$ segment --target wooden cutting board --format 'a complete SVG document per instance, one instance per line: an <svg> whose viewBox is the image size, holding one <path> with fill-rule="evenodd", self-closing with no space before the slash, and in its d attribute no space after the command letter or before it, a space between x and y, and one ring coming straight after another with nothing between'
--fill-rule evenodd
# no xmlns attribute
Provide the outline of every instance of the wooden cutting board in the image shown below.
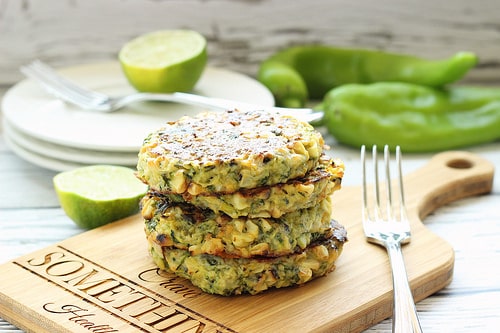
<svg viewBox="0 0 500 333"><path fill-rule="evenodd" d="M325 277L317 279L302 286L269 291L259 295L226 297L204 294L184 280L157 270L148 255L142 219L136 216L81 234L39 251L19 258L0 266L0 315L26 331L41 332L287 332L359 332L390 316L392 312L392 285L388 260L384 249L366 242L362 232L359 187L345 187L333 195L334 217L347 228L349 240L337 262L337 269ZM412 226L412 242L403 248L409 278L416 302L421 300L446 286L453 279L454 251L447 242L430 232L420 221L436 208L454 200L491 191L494 169L491 163L475 155L464 152L448 152L436 155L427 165L404 177L407 207Z"/></svg>

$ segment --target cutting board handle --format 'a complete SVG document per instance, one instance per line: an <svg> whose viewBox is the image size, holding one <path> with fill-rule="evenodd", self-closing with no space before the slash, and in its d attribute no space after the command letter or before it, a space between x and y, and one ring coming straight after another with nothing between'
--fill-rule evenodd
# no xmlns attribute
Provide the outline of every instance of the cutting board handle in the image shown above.
<svg viewBox="0 0 500 333"><path fill-rule="evenodd" d="M488 193L492 191L494 174L494 165L489 161L478 155L463 151L450 151L437 154L424 166L404 177L405 192L411 195L406 201L408 206L416 209L419 219L422 220L429 214L445 204L467 197Z"/></svg>

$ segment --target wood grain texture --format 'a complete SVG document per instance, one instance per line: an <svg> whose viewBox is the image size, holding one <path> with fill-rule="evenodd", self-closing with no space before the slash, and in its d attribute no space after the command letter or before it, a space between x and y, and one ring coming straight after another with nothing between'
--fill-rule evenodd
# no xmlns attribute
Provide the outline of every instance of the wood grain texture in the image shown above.
<svg viewBox="0 0 500 333"><path fill-rule="evenodd" d="M493 191L490 195L476 197L462 200L448 204L425 218L425 226L434 233L451 244L455 252L455 262L454 275L451 284L433 295L419 302L417 306L425 332L436 332L471 333L480 331L493 332L498 327L500 308L500 297L498 288L499 272L490 268L500 262L500 212L497 207L500 197L500 178L495 176ZM46 247L82 232L62 211L58 205L51 183L53 172L45 170L20 159L9 150L0 136L0 186L2 195L2 207L0 211L0 263L4 262ZM348 167L344 180L345 186L355 186L360 184L360 176L359 151L339 145L329 136L325 135L326 140L333 148L330 154L342 157ZM500 143L493 143L468 149L487 159L498 167L500 163ZM410 173L424 165L431 158L431 154L405 154L403 161L403 168L406 173ZM369 328L366 332L391 332L391 320L387 319L382 322ZM0 318L0 332L22 332Z"/></svg>
<svg viewBox="0 0 500 333"><path fill-rule="evenodd" d="M0 266L0 309L7 319L28 330L58 332L87 332L89 327L71 319L78 314L91 314L92 325L108 326L110 331L117 330L158 332L160 324L180 332L174 324L182 323L183 327L202 327L202 332L218 330L225 332L295 332L302 330L313 332L360 332L391 315L392 289L388 259L383 249L365 241L361 224L359 187L347 187L334 194L334 217L347 227L349 240L334 272L298 288L287 288L270 291L254 296L223 297L204 294L185 281L168 274L158 275L147 254L141 218L137 216L87 232ZM448 243L425 228L419 220L442 204L466 197L491 192L494 168L492 164L476 155L464 152L449 152L437 155L426 165L405 177L409 217L412 223L412 242L404 247L404 252L408 275L415 300L419 301L440 290L452 281L455 251ZM31 286L27 290L19 281L25 281ZM154 325L153 314L159 315Z"/></svg>
<svg viewBox="0 0 500 333"><path fill-rule="evenodd" d="M477 3L464 0L455 1L451 4L433 0L411 1L384 0L378 1L321 0L305 1L262 0L258 1L247 0L133 1L68 0L55 2L44 0L1 0L0 5L0 73L0 84L11 84L20 79L19 66L39 58L57 67L104 60L114 60L121 46L130 39L142 33L158 29L187 28L197 30L206 36L209 42L209 58L212 65L221 66L255 76L259 62L280 48L296 44L321 43L349 47L366 47L413 54L431 58L446 57L457 51L466 50L476 52L480 58L480 65L467 76L467 81L485 84L498 83L500 75L499 46L500 42L499 1L487 0Z"/></svg>
<svg viewBox="0 0 500 333"><path fill-rule="evenodd" d="M383 0L379 1L317 0L308 1L250 0L164 0L150 1L108 0L104 2L96 0L0 0L0 98L13 83L22 78L17 68L37 57L57 67L114 59L123 42L141 33L162 28L192 28L204 33L210 41L210 62L215 65L254 75L259 61L278 49L290 45L313 42L323 42L342 46L371 47L435 58L445 57L458 50L474 50L480 57L479 66L467 75L463 82L488 85L500 85L500 30L498 18L500 4L497 0L440 2L430 0L412 1ZM500 262L500 209L500 179L496 176L492 194L458 201L442 207L425 219L426 227L450 243L455 251L454 278L449 286L416 304L425 332L493 332L498 330L500 307L499 272L490 268ZM0 263L45 247L81 232L64 214L60 208L51 183L54 172L35 166L21 159L9 150L2 137L0 123ZM331 137L325 136L333 148L332 155L343 157L348 167L344 184L348 186L359 184L360 165L358 150L337 145ZM466 149L490 160L496 167L500 166L500 142ZM430 158L429 154L405 155L404 168L408 173L422 166ZM370 328L366 332L391 332L391 323L390 318ZM0 332L21 332L13 326L0 319Z"/></svg>

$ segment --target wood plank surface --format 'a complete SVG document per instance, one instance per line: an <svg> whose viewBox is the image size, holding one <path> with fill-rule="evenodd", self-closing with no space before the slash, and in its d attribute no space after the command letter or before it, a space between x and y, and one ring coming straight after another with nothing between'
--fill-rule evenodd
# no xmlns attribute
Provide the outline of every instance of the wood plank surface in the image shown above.
<svg viewBox="0 0 500 333"><path fill-rule="evenodd" d="M56 2L35 0L2 0L0 4L0 73L0 85L12 84L22 77L18 70L19 66L39 58L56 67L61 67L115 59L120 48L126 41L142 33L159 29L182 28L194 29L205 35L209 42L209 60L211 64L255 76L259 62L277 50L290 45L313 43L321 43L349 47L365 47L412 54L432 58L448 57L455 52L464 50L477 52L481 63L465 78L470 82L485 84L499 83L500 63L498 48L500 41L499 16L500 2L495 0L475 2L457 0L452 3L428 0L410 1L386 0L373 1L367 0L300 0L291 2L280 0L207 0L173 1L69 0Z"/></svg>
<svg viewBox="0 0 500 333"><path fill-rule="evenodd" d="M78 235L0 266L0 312L11 322L29 331L44 332L88 332L90 328L100 329L104 332L131 331L159 332L168 328L177 331L201 329L202 332L291 332L298 331L325 332L359 332L392 315L392 288L388 261L384 249L365 242L360 221L360 187L350 186L342 189L333 195L334 217L347 227L349 239L333 273L298 288L287 288L270 291L254 296L223 297L204 294L184 280L157 271L148 256L140 217L136 216ZM415 299L419 301L448 285L453 277L454 251L448 243L427 229L421 222L425 216L442 205L465 197L488 193L492 190L494 168L491 163L477 155L465 152L448 152L437 155L427 164L404 177L409 216L412 223L412 242L404 247L405 262Z"/></svg>
<svg viewBox="0 0 500 333"><path fill-rule="evenodd" d="M281 0L201 0L179 1L66 0L58 1L28 0L0 0L0 99L5 91L22 78L18 67L38 57L56 67L62 67L116 59L117 51L124 41L143 32L164 28L192 28L204 33L210 41L210 64L255 76L259 61L282 47L311 42L320 42L349 47L367 47L409 53L432 58L444 57L458 50L476 51L480 59L478 67L471 71L462 82L485 85L500 85L500 33L499 22L500 2L496 0L439 2L428 0L399 1L395 0L370 1L326 0L299 0L291 2ZM427 228L449 242L455 251L454 277L450 285L417 304L425 332L495 332L500 324L500 272L490 269L500 261L500 211L497 206L500 199L500 179L496 176L492 194L457 201L440 208L424 220ZM61 210L51 182L54 172L29 163L10 151L3 140L0 122L0 263L45 247L82 232ZM329 136L325 136L337 157L343 157L348 167L344 185L359 185L359 151L338 144ZM500 142L466 148L500 166ZM421 166L430 158L430 154L407 155L404 161L404 170L411 171ZM367 328L367 332L391 333L391 319ZM22 332L0 317L0 333Z"/></svg>

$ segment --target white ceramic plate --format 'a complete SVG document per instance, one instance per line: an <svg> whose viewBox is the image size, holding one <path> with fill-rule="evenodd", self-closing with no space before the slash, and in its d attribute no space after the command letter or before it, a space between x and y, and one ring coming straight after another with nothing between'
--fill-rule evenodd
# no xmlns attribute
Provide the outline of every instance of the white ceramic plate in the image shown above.
<svg viewBox="0 0 500 333"><path fill-rule="evenodd" d="M35 138L17 130L8 121L4 120L3 125L4 135L8 137L11 142L21 149L35 153L41 157L45 157L48 159L56 159L62 161L67 161L69 164L74 163L97 164L109 164L130 166L136 164L138 158L136 152L121 152L99 151L75 148L56 144Z"/></svg>
<svg viewBox="0 0 500 333"><path fill-rule="evenodd" d="M145 137L151 132L161 127L166 121L175 120L186 114L194 114L204 110L200 107L164 102L139 102L112 113L91 112L65 103L53 97L32 80L27 79L18 83L5 94L2 104L3 113L8 122L20 132L37 139L56 144L75 148L102 151L138 152ZM206 96L229 99L266 106L274 106L274 100L269 90L257 81L247 76L227 70L207 67L192 93ZM124 95L135 91L127 82L117 62L107 62L66 68L59 72L85 87L115 96Z"/></svg>
<svg viewBox="0 0 500 333"><path fill-rule="evenodd" d="M47 169L55 171L65 171L74 169L80 167L86 166L86 164L70 162L68 161L56 159L41 155L31 151L24 148L19 145L7 135L4 135L4 138L9 148L13 151L20 157L29 162Z"/></svg>

